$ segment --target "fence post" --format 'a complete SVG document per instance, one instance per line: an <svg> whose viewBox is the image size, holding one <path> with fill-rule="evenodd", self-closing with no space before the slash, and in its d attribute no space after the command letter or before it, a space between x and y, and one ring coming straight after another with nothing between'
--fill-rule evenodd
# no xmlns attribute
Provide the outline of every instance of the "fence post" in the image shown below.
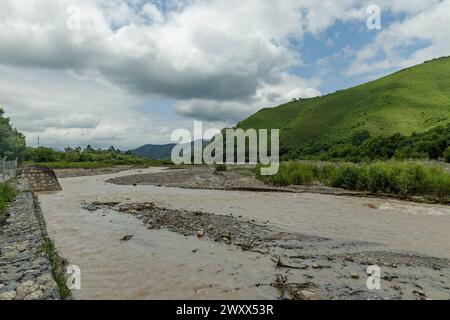
<svg viewBox="0 0 450 320"><path fill-rule="evenodd" d="M6 166L6 161L7 157L4 157L3 160L2 168L2 172L3 182L7 181L6 180L5 178Z"/></svg>
<svg viewBox="0 0 450 320"><path fill-rule="evenodd" d="M14 176L18 175L17 174L18 162L18 158L15 159L14 170Z"/></svg>

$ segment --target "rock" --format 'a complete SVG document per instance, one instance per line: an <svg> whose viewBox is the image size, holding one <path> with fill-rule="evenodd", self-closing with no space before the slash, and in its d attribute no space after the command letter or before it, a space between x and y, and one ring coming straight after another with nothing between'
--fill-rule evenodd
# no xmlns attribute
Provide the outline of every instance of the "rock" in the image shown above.
<svg viewBox="0 0 450 320"><path fill-rule="evenodd" d="M316 265L312 265L311 268L316 269L329 269L333 268L329 265L325 265L315 264Z"/></svg>
<svg viewBox="0 0 450 320"><path fill-rule="evenodd" d="M13 300L15 299L17 295L16 292L12 291L7 291L9 292L1 293L0 294L0 300Z"/></svg>
<svg viewBox="0 0 450 320"><path fill-rule="evenodd" d="M352 279L360 279L360 275L357 273L352 273L351 276Z"/></svg>
<svg viewBox="0 0 450 320"><path fill-rule="evenodd" d="M49 286L53 284L53 279L51 275L49 274L45 274L43 275L38 277L37 279L37 283L40 285L42 285Z"/></svg>
<svg viewBox="0 0 450 320"><path fill-rule="evenodd" d="M27 248L27 244L20 244L16 245L16 247L17 251L22 252L24 252Z"/></svg>
<svg viewBox="0 0 450 320"><path fill-rule="evenodd" d="M297 293L300 298L300 299L305 300L311 300L315 294L312 292L305 290L301 290L297 292Z"/></svg>
<svg viewBox="0 0 450 320"><path fill-rule="evenodd" d="M197 231L197 236L198 238L202 238L205 234L205 231L204 230L201 230Z"/></svg>
<svg viewBox="0 0 450 320"><path fill-rule="evenodd" d="M24 300L38 300L42 298L43 297L43 293L39 290L37 290L30 294L25 297Z"/></svg>
<svg viewBox="0 0 450 320"><path fill-rule="evenodd" d="M424 292L420 290L415 290L414 289L413 294L416 294L423 298L426 298L426 296L425 292Z"/></svg>
<svg viewBox="0 0 450 320"><path fill-rule="evenodd" d="M123 237L120 241L128 241L132 239L133 237L133 235L127 235Z"/></svg>
<svg viewBox="0 0 450 320"><path fill-rule="evenodd" d="M32 281L26 281L18 286L16 290L17 294L21 296L25 297L38 290L39 287L40 286Z"/></svg>
<svg viewBox="0 0 450 320"><path fill-rule="evenodd" d="M18 282L12 281L14 282L11 282L6 286L5 291L13 291L17 289L17 288L20 284Z"/></svg>
<svg viewBox="0 0 450 320"><path fill-rule="evenodd" d="M16 281L20 280L23 276L24 275L23 272L20 271L20 272L9 274L5 274L1 276L0 277L0 281L6 282Z"/></svg>

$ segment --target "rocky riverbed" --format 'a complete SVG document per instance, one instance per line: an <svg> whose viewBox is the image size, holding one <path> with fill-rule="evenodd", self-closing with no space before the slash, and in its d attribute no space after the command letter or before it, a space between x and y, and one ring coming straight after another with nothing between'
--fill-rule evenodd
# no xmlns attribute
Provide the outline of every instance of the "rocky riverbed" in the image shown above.
<svg viewBox="0 0 450 320"><path fill-rule="evenodd" d="M46 242L46 233L45 226L42 215L35 207L32 193L28 191L29 187L25 181L18 185L19 193L17 197L14 201L8 208L6 213L8 217L6 224L0 227L0 300L51 300L60 299L60 296L57 285L53 279L51 263L43 247Z"/></svg>
<svg viewBox="0 0 450 320"><path fill-rule="evenodd" d="M187 237L194 237L220 243L238 248L243 251L254 252L269 258L273 263L273 285L279 292L279 298L284 299L426 299L430 297L437 299L450 299L450 290L448 280L450 276L450 260L416 255L398 252L387 252L377 244L358 241L342 241L280 231L268 221L262 222L241 217L217 215L200 211L174 210L159 207L152 203L131 204L94 202L82 204L83 208L91 212L106 215L111 210L132 215L141 220L148 230L158 230L163 228ZM370 290L365 284L368 278L367 270L368 266L378 266L382 271L380 280L381 290ZM133 235L125 235L122 241L130 241Z"/></svg>

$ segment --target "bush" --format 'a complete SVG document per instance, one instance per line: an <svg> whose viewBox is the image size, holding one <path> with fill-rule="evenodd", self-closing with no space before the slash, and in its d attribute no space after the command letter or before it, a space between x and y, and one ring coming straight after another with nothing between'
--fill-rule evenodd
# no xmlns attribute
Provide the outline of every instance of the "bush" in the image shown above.
<svg viewBox="0 0 450 320"><path fill-rule="evenodd" d="M354 190L360 190L360 169L357 167L352 165L352 166L347 165L339 169L336 174L334 178L331 182L331 186L339 188Z"/></svg>
<svg viewBox="0 0 450 320"><path fill-rule="evenodd" d="M275 175L265 177L260 175L260 166L257 167L257 178L272 184L280 186L295 185L306 185L315 182L319 182L325 185L345 189L359 191L369 191L373 193L378 193L408 195L431 195L442 198L446 198L450 197L450 174L442 168L437 166L431 167L416 163L406 162L382 162L358 165L354 164L346 164L342 166L330 165L305 164L301 163L287 162L289 163L281 163L279 172Z"/></svg>
<svg viewBox="0 0 450 320"><path fill-rule="evenodd" d="M227 170L227 165L225 164L215 164L215 171L218 172L226 172Z"/></svg>
<svg viewBox="0 0 450 320"><path fill-rule="evenodd" d="M6 183L0 183L0 225L4 224L6 221L6 216L3 214L7 203L13 200L15 195L14 189L8 184Z"/></svg>
<svg viewBox="0 0 450 320"><path fill-rule="evenodd" d="M448 147L444 153L443 157L444 155L444 158L445 162L450 163L450 147Z"/></svg>

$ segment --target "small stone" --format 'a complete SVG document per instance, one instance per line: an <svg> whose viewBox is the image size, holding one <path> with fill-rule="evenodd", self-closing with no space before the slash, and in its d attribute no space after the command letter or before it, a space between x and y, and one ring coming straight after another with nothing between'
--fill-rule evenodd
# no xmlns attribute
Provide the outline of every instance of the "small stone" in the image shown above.
<svg viewBox="0 0 450 320"><path fill-rule="evenodd" d="M197 236L198 238L202 238L205 234L205 231L204 230L201 230L197 231Z"/></svg>
<svg viewBox="0 0 450 320"><path fill-rule="evenodd" d="M45 274L37 278L37 283L41 285L45 285L52 284L54 280L50 274Z"/></svg>
<svg viewBox="0 0 450 320"><path fill-rule="evenodd" d="M351 276L352 279L360 279L360 275L357 273L352 273Z"/></svg>
<svg viewBox="0 0 450 320"><path fill-rule="evenodd" d="M426 298L426 296L425 292L418 290L414 290L413 293L418 295L424 298Z"/></svg>
<svg viewBox="0 0 450 320"><path fill-rule="evenodd" d="M1 293L0 294L0 300L13 300L15 299L17 295L16 292L12 291L7 291L9 292Z"/></svg>
<svg viewBox="0 0 450 320"><path fill-rule="evenodd" d="M11 282L6 286L5 291L13 291L17 289L17 288L20 284L18 282L12 281L14 282Z"/></svg>
<svg viewBox="0 0 450 320"><path fill-rule="evenodd" d="M120 241L124 242L126 241L130 241L133 237L133 235L127 235L123 237Z"/></svg>
<svg viewBox="0 0 450 320"><path fill-rule="evenodd" d="M20 244L16 245L16 247L17 251L22 252L24 252L27 248L26 244Z"/></svg>
<svg viewBox="0 0 450 320"><path fill-rule="evenodd" d="M16 290L17 294L22 296L25 297L38 290L38 284L36 284L32 281L27 281L18 286Z"/></svg>
<svg viewBox="0 0 450 320"><path fill-rule="evenodd" d="M24 300L38 300L42 298L43 297L43 293L39 290L37 290L30 294L25 297Z"/></svg>
<svg viewBox="0 0 450 320"><path fill-rule="evenodd" d="M312 298L315 294L312 292L305 290L301 290L297 292L299 296L302 300L311 300Z"/></svg>

